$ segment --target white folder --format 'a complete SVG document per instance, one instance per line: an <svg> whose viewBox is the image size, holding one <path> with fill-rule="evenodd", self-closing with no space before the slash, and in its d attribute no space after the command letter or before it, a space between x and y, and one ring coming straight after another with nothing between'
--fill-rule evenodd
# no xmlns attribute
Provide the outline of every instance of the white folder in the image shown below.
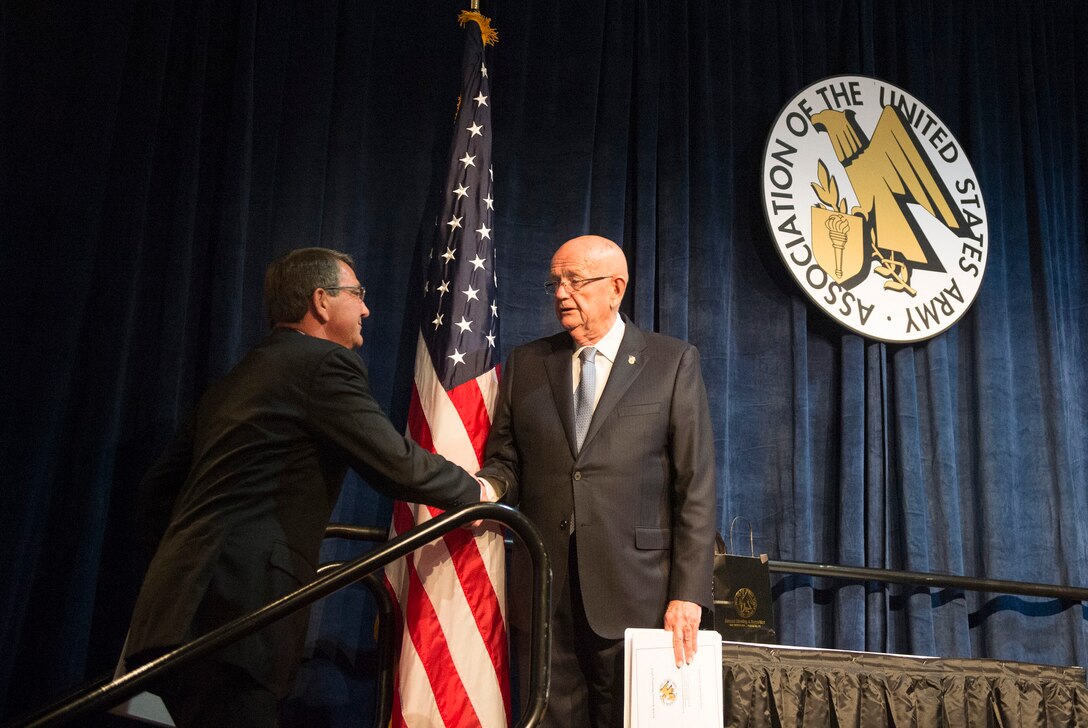
<svg viewBox="0 0 1088 728"><path fill-rule="evenodd" d="M672 633L661 629L642 629L628 628L625 632L625 728L724 728L722 681L722 637L715 631L699 631L697 641L697 651L691 663L676 667L672 643Z"/></svg>

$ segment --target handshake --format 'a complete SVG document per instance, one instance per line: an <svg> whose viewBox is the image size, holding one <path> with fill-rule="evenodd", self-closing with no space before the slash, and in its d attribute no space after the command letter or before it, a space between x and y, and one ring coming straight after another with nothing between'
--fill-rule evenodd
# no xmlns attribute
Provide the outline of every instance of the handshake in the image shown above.
<svg viewBox="0 0 1088 728"><path fill-rule="evenodd" d="M485 478L480 476L475 476L480 486L480 502L486 502L491 503L496 502L501 498L501 494L497 494L493 484Z"/></svg>
<svg viewBox="0 0 1088 728"><path fill-rule="evenodd" d="M501 494L497 493L492 483L485 478L480 476L475 476L480 486L480 502L491 503L497 502L501 498ZM477 520L463 526L463 528L473 530L481 527L484 520Z"/></svg>

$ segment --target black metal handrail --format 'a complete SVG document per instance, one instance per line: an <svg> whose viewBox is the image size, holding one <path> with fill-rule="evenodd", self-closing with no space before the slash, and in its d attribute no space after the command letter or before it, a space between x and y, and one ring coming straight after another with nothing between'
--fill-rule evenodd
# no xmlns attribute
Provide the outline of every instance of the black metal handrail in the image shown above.
<svg viewBox="0 0 1088 728"><path fill-rule="evenodd" d="M865 567L829 565L807 562L768 560L769 571L776 573L798 574L857 581L874 581L918 585L931 588L958 588L972 591L1033 596L1074 601L1088 601L1088 588L963 576L930 572L916 572Z"/></svg>
<svg viewBox="0 0 1088 728"><path fill-rule="evenodd" d="M395 643L392 622L395 612L392 599L383 582L371 573L362 580L375 599L378 613L378 625L376 637L377 651L376 697L373 728L383 728L389 725L392 711L393 676ZM367 542L385 542L388 537L388 529L377 526L362 526L331 522L326 529L324 537ZM338 561L321 564L318 569L319 574L341 567L347 562ZM508 551L513 545L510 537L504 537L504 544Z"/></svg>
<svg viewBox="0 0 1088 728"><path fill-rule="evenodd" d="M27 728L60 725L113 706L146 689L150 683L167 673L254 632L356 581L456 528L478 520L496 520L511 528L527 549L532 563L533 581L531 600L531 646L529 698L517 727L535 726L543 716L548 700L551 637L547 617L551 594L551 573L548 555L536 529L526 517L508 506L489 503L479 503L446 512L400 535L381 546L253 613L243 616L132 671L102 687L87 691L57 707L16 725Z"/></svg>
<svg viewBox="0 0 1088 728"><path fill-rule="evenodd" d="M396 614L393 601L382 579L372 572L363 577L360 581L371 593L377 606L377 629L376 640L377 650L376 663L378 667L375 686L376 694L373 728L384 728L390 725L392 710L393 670L395 649L394 634L392 622ZM334 572L350 563L343 561L322 563L317 570L319 576Z"/></svg>
<svg viewBox="0 0 1088 728"><path fill-rule="evenodd" d="M388 527L372 526L366 526L338 523L329 523L325 532L325 538L340 538L373 542L384 542L388 540L389 532Z"/></svg>
<svg viewBox="0 0 1088 728"><path fill-rule="evenodd" d="M396 613L393 600L382 579L373 573L364 576L361 582L369 590L375 601L378 615L376 641L377 651L376 660L377 668L375 689L374 728L384 728L389 725L392 713L393 674L395 648L393 622ZM383 543L388 540L389 532L387 528L375 526L364 526L336 523L330 523L325 530L325 538L337 538L378 543ZM322 563L317 570L318 576L333 572L349 563L344 561Z"/></svg>

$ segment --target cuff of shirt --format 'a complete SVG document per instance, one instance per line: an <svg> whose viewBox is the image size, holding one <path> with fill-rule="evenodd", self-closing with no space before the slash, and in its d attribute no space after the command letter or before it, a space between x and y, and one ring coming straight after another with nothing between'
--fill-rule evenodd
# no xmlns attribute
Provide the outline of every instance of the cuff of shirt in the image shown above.
<svg viewBox="0 0 1088 728"><path fill-rule="evenodd" d="M481 487L481 502L496 502L499 497L496 493L496 491L491 482L482 476L476 476L476 479L479 483Z"/></svg>

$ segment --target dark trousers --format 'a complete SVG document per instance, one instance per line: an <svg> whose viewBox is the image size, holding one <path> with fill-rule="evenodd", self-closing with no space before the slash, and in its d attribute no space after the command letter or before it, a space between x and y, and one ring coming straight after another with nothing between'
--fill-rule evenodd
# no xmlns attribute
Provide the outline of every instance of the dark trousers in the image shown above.
<svg viewBox="0 0 1088 728"><path fill-rule="evenodd" d="M576 539L572 534L567 565L568 577L566 584L554 597L556 607L551 624L552 643L551 676L547 711L540 725L546 728L622 728L624 707L624 641L601 638L590 628L584 611L577 569ZM523 706L529 698L529 633L514 628L512 632L518 657L520 696Z"/></svg>
<svg viewBox="0 0 1088 728"><path fill-rule="evenodd" d="M162 698L177 728L274 728L278 726L278 701L273 691L260 684L243 668L211 659L198 661L160 679L151 686L150 691ZM129 669L141 663L130 658ZM142 661L146 662L153 658L141 655Z"/></svg>

